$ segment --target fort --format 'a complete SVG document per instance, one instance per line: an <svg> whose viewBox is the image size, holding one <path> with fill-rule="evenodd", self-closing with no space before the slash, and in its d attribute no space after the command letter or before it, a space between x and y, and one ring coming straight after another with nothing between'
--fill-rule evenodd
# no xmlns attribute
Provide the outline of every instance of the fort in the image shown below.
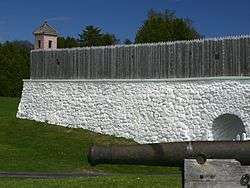
<svg viewBox="0 0 250 188"><path fill-rule="evenodd" d="M231 37L160 43L131 45L123 45L66 49L54 49L52 44L47 44L52 48L42 49L36 49L31 52L31 78L24 81L22 97L18 108L17 117L55 124L70 127L87 129L95 132L133 139L140 143L149 143L169 141L208 140L244 140L250 138L250 36L241 36L237 37ZM38 35L50 35L42 32Z"/></svg>

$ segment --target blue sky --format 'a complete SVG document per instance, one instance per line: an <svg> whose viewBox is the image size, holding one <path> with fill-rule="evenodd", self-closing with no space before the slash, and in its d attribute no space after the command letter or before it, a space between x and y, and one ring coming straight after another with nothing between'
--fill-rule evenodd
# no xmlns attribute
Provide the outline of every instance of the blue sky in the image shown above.
<svg viewBox="0 0 250 188"><path fill-rule="evenodd" d="M163 10L168 9L176 11L177 16L191 19L199 32L206 37L226 36L231 35L250 34L250 0L41 0L0 0L0 41L11 40L26 40L33 41L32 31L45 20L55 27L62 36L72 36L77 37L81 30L87 25L93 25L101 27L105 32L109 32L114 34L123 41L126 37L134 41L136 31L146 18L147 11L152 8L158 10Z"/></svg>

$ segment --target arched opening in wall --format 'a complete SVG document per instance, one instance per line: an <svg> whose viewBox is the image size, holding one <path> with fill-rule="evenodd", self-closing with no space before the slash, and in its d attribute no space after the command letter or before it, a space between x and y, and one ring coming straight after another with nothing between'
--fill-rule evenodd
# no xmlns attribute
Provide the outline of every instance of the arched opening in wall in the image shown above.
<svg viewBox="0 0 250 188"><path fill-rule="evenodd" d="M244 135L246 132L244 125L242 121L238 116L231 114L223 114L216 118L213 122L213 126L212 131L214 140L244 140Z"/></svg>

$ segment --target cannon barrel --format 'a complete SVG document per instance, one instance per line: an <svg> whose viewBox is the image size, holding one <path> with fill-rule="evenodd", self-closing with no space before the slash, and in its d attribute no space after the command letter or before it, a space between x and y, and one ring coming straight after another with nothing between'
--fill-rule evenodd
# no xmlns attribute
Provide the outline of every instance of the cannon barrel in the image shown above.
<svg viewBox="0 0 250 188"><path fill-rule="evenodd" d="M106 147L92 146L89 150L88 156L88 160L91 165L104 164L126 164L149 165L154 165L167 166L180 167L184 164L184 159L196 159L200 163L204 163L208 159L235 159L239 161L243 165L250 165L250 141L190 141L188 142L178 142L154 144L131 145L121 146L114 146Z"/></svg>

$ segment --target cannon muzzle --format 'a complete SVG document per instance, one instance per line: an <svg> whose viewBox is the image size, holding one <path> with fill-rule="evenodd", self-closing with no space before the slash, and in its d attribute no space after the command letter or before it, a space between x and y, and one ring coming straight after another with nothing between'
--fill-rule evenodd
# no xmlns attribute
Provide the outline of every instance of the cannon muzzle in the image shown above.
<svg viewBox="0 0 250 188"><path fill-rule="evenodd" d="M250 165L250 141L191 141L189 142L174 142L170 143L150 144L135 145L117 146L106 147L92 146L89 151L88 156L88 160L91 165L104 164L125 164L148 165L171 166L175 167L179 167L183 166L184 159L196 159L200 163L204 163L208 159L235 159L239 161L242 165Z"/></svg>

